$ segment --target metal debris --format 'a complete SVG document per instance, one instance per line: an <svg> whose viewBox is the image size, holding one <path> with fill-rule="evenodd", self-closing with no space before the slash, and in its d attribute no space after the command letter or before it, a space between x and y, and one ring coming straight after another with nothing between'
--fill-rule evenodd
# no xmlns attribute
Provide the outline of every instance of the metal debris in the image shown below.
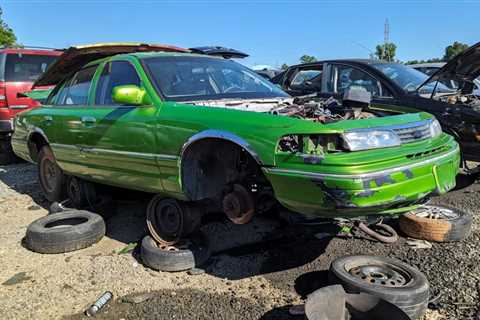
<svg viewBox="0 0 480 320"><path fill-rule="evenodd" d="M92 317L96 315L100 309L101 309L111 300L113 296L112 292L108 291L106 291L99 299L95 301L95 303L90 306L85 312L85 313L88 317Z"/></svg>
<svg viewBox="0 0 480 320"><path fill-rule="evenodd" d="M412 239L413 240L408 240L406 241L407 245L413 248L414 249L428 249L432 248L432 244L426 240Z"/></svg>
<svg viewBox="0 0 480 320"><path fill-rule="evenodd" d="M20 272L16 274L9 279L2 283L2 285L7 285L5 286L14 285L32 279L32 277L26 275L26 272Z"/></svg>

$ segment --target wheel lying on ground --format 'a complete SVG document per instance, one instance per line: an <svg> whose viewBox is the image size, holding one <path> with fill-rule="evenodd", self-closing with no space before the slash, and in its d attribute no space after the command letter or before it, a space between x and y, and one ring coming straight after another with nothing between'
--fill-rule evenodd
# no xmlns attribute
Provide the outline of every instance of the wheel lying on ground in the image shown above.
<svg viewBox="0 0 480 320"><path fill-rule="evenodd" d="M470 233L472 222L472 215L458 209L445 206L435 205L425 205L400 217L399 224L401 231L410 237L417 239L421 239L431 241L442 242L459 241L465 239Z"/></svg>
<svg viewBox="0 0 480 320"><path fill-rule="evenodd" d="M99 241L105 234L106 229L104 221L102 217L96 214L87 211L77 210L70 210L59 213L50 215L37 219L28 226L25 239L26 246L33 251L41 253L62 253L81 249L89 246Z"/></svg>
<svg viewBox="0 0 480 320"><path fill-rule="evenodd" d="M383 299L395 305L401 309L412 319L417 319L423 316L427 309L429 294L429 284L427 278L419 270L400 261L392 258L369 256L347 256L334 260L331 264L329 272L329 281L333 284L341 284L347 293L356 293L365 292Z"/></svg>
<svg viewBox="0 0 480 320"><path fill-rule="evenodd" d="M39 180L40 186L43 192L46 199L52 202L55 201L61 201L65 199L66 195L66 176L57 164L53 152L49 146L43 146L40 151L38 155L38 168Z"/></svg>
<svg viewBox="0 0 480 320"><path fill-rule="evenodd" d="M151 236L145 236L142 241L141 248L141 257L144 263L149 267L156 270L173 272L174 271L181 271L188 270L203 264L209 259L211 253L206 237L201 233L197 233L189 239L185 239L174 245L158 244Z"/></svg>
<svg viewBox="0 0 480 320"><path fill-rule="evenodd" d="M171 245L180 241L180 239L195 231L199 227L201 220L202 212L200 207L193 204L179 201L169 198L164 198L159 195L155 195L149 203L147 210L147 225L151 235L158 242L167 245Z"/></svg>

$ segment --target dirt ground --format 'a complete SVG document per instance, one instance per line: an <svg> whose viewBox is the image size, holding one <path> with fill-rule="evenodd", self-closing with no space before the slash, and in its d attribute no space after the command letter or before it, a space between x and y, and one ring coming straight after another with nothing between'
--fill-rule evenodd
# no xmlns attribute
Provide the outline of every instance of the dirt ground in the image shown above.
<svg viewBox="0 0 480 320"><path fill-rule="evenodd" d="M129 244L138 242L147 232L144 220L144 209L148 198L139 196L121 200L117 206L117 213L107 220L107 235L94 246L74 252L54 255L42 255L27 250L22 244L27 226L34 220L47 214L48 205L38 187L35 167L27 164L0 167L0 319L84 319L83 311L105 291L112 291L115 299L96 318L107 319L303 319L288 315L288 305L301 303L307 294L324 285L329 264L334 258L350 254L372 254L394 257L416 266L427 275L432 287L442 293L442 309L428 312L426 319L473 319L480 306L480 222L476 215L472 235L463 242L447 244L433 244L432 249L413 249L407 246L404 238L394 245L385 245L362 237L347 239L330 236L324 238L318 237L318 233L331 232L331 226L309 227L289 227L277 220L258 218L248 225L236 226L222 220L213 220L203 228L213 241L215 253L202 274L191 275L186 272L174 273L158 272L143 266L136 251L124 254L117 253ZM452 205L477 215L480 211L480 184L477 183L432 201ZM273 236L280 236L274 240L269 240Z"/></svg>

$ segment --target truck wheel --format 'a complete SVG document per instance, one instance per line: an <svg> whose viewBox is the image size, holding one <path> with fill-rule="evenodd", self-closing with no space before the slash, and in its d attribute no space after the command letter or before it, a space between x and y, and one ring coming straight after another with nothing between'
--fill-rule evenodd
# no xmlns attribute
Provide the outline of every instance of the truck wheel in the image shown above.
<svg viewBox="0 0 480 320"><path fill-rule="evenodd" d="M458 209L445 206L435 205L425 205L400 217L399 224L401 231L410 237L417 239L440 242L446 242L459 241L464 239L470 234L472 223L472 215Z"/></svg>
<svg viewBox="0 0 480 320"><path fill-rule="evenodd" d="M151 200L147 208L147 225L151 235L157 242L166 245L172 245L180 241L180 239L188 235L196 230L200 224L202 212L199 207L189 203L183 202L170 198L165 198L160 195L156 195Z"/></svg>
<svg viewBox="0 0 480 320"><path fill-rule="evenodd" d="M28 226L25 239L26 246L33 251L41 253L61 253L68 252L85 248L99 241L105 234L105 224L103 218L96 214L87 211L77 210L69 210L61 213L49 215L38 219L33 222Z"/></svg>
<svg viewBox="0 0 480 320"><path fill-rule="evenodd" d="M16 156L12 148L10 139L6 137L0 137L0 165L6 165L15 163L19 162L20 159Z"/></svg>
<svg viewBox="0 0 480 320"><path fill-rule="evenodd" d="M38 155L38 166L39 182L42 190L46 199L52 202L55 201L63 201L66 197L66 176L57 164L53 152L49 146L43 146L40 151Z"/></svg>
<svg viewBox="0 0 480 320"><path fill-rule="evenodd" d="M412 319L417 319L422 317L426 313L429 296L429 284L427 278L417 269L398 260L384 257L366 256L347 256L334 260L331 264L329 272L329 279L332 284L341 284L347 293L359 293L364 292L385 300L395 305L401 309Z"/></svg>
<svg viewBox="0 0 480 320"><path fill-rule="evenodd" d="M145 236L142 241L141 248L141 257L143 262L150 268L161 271L181 271L188 270L203 264L209 259L211 252L206 238L202 233L194 234L191 239L185 239L179 242L175 245L158 244L151 236Z"/></svg>

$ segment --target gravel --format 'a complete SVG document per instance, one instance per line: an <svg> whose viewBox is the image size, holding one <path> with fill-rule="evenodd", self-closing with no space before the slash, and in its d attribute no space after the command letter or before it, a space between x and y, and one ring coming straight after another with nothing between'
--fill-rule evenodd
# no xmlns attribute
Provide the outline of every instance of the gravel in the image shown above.
<svg viewBox="0 0 480 320"><path fill-rule="evenodd" d="M113 291L114 299L95 318L104 319L299 319L288 314L288 306L301 303L307 294L326 284L327 271L332 259L351 254L370 254L394 257L417 267L427 275L433 289L440 291L442 308L428 313L425 319L472 319L480 307L480 233L479 226L480 184L476 184L434 199L432 202L455 206L475 215L472 233L464 242L435 244L429 249L414 249L407 246L405 237L393 245L382 244L361 236L349 239L325 236L336 230L332 225L312 227L287 227L279 222L266 219L256 219L254 223L243 226L236 226L224 221L213 221L203 229L216 239L216 253L202 271L191 274L157 272L144 267L137 255L138 248L127 254L116 254L131 243L137 243L147 232L144 216L146 198L140 197L136 201L121 199L116 214L107 220L107 236L92 247L66 254L44 255L31 252L22 246L22 238L29 223L47 213L48 204L42 196L37 183L35 167L27 164L0 167L0 212L1 216L0 232L0 312L5 319L84 319L83 311L105 291Z"/></svg>

